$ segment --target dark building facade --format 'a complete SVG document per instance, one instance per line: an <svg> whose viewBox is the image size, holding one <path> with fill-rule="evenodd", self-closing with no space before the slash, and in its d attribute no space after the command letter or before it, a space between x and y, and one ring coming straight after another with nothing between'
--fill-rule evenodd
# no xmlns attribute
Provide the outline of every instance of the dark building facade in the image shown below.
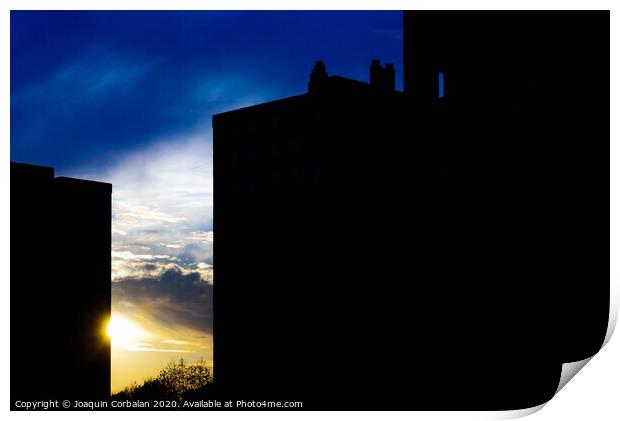
<svg viewBox="0 0 620 421"><path fill-rule="evenodd" d="M110 343L105 334L105 326L111 315L111 184L64 177L54 177L54 168L15 163L11 164L11 402L47 399L72 399L97 400L108 399L110 392Z"/></svg>
<svg viewBox="0 0 620 421"><path fill-rule="evenodd" d="M303 401L306 409L520 409L550 400L558 385L562 363L590 357L599 349L605 336L609 308L608 165L609 117L609 30L607 13L487 12L404 12L405 92L395 91L394 67L372 60L368 84L328 74L326 63L316 62L305 94L213 116L215 225L214 351L215 383L222 394L235 398Z"/></svg>
<svg viewBox="0 0 620 421"><path fill-rule="evenodd" d="M606 332L609 306L609 35L608 12L469 11L464 12L411 11L404 13L405 92L425 109L435 109L433 127L424 137L430 138L432 132L442 132L433 142L451 141L449 149L434 156L453 155L458 164L450 164L453 179L462 181L466 173L474 175L473 182L467 182L479 196L495 207L481 216L487 222L505 213L507 204L513 217L502 225L516 229L509 242L516 248L512 256L522 256L512 264L525 272L519 279L524 292L537 291L544 304L524 320L531 320L529 333L542 321L554 331L544 334L564 362L580 360L592 355L599 349ZM461 213L478 209L481 201L465 201ZM437 98L440 72L443 76L444 98ZM520 303L531 303L532 297L527 294Z"/></svg>

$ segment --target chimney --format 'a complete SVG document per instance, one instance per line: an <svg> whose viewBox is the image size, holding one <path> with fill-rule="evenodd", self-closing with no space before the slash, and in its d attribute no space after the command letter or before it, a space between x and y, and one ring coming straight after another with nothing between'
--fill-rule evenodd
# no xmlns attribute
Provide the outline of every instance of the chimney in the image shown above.
<svg viewBox="0 0 620 421"><path fill-rule="evenodd" d="M370 68L370 86L372 90L383 92L391 92L395 90L395 70L393 64L387 63L384 69L379 60L373 58Z"/></svg>
<svg viewBox="0 0 620 421"><path fill-rule="evenodd" d="M381 60L373 59L371 63L370 70L370 86L374 89L380 90L382 78L383 69L379 61Z"/></svg>
<svg viewBox="0 0 620 421"><path fill-rule="evenodd" d="M322 60L316 61L312 70L308 84L308 92L313 92L317 91L328 77L325 64Z"/></svg>

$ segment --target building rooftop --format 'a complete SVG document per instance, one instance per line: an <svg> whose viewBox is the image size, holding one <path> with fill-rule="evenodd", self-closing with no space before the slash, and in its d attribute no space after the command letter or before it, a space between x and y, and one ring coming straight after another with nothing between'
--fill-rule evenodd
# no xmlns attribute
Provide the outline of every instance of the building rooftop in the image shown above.
<svg viewBox="0 0 620 421"><path fill-rule="evenodd" d="M97 189L103 192L112 192L112 184L103 182L66 177L54 177L55 173L54 168L50 167L15 162L11 162L11 175L20 177L21 180L28 178L34 181L40 181L46 179L53 180L60 183L64 186L87 187L90 189Z"/></svg>

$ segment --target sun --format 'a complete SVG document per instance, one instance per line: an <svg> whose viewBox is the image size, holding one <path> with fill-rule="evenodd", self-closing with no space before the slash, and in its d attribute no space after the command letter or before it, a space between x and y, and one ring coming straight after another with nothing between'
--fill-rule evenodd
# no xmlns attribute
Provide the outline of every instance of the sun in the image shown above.
<svg viewBox="0 0 620 421"><path fill-rule="evenodd" d="M122 348L134 345L138 342L146 338L148 334L136 324L117 314L113 314L106 328L106 333L110 338L113 347Z"/></svg>

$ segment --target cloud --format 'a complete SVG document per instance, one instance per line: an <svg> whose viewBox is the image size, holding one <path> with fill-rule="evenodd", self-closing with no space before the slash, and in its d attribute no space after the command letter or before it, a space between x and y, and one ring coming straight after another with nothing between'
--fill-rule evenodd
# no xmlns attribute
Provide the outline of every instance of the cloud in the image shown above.
<svg viewBox="0 0 620 421"><path fill-rule="evenodd" d="M161 211L159 208L140 205L132 205L120 200L115 203L117 212L119 216L117 219L117 224L124 225L133 225L138 224L143 221L150 221L172 223L178 223L187 220L187 218L181 216L177 216Z"/></svg>
<svg viewBox="0 0 620 421"><path fill-rule="evenodd" d="M123 348L129 351L140 352L161 352L182 353L187 353L192 351L181 349L176 349L158 348L153 346L149 344L145 344L132 344Z"/></svg>
<svg viewBox="0 0 620 421"><path fill-rule="evenodd" d="M164 270L157 276L147 277L142 275L118 280L112 284L112 292L113 312L117 311L122 314L132 314L142 322L147 321L150 325L163 326L169 329L179 328L210 335L212 334L213 283L205 281L202 273L198 270L184 269L178 266L170 266Z"/></svg>
<svg viewBox="0 0 620 421"><path fill-rule="evenodd" d="M58 68L42 77L35 83L16 89L12 94L12 100L19 104L23 101L54 101L63 105L70 104L76 106L83 104L91 104L110 95L123 95L135 86L154 65L154 61L139 61L127 55L121 55L105 48L95 47L87 50L76 56L72 56ZM41 90L46 92L46 98L39 98Z"/></svg>
<svg viewBox="0 0 620 421"><path fill-rule="evenodd" d="M73 176L113 183L113 260L154 261L174 261L178 264L187 267L201 262L209 264L212 260L213 241L212 224L213 206L212 145L209 130L198 130L191 133L154 140L150 146L126 154L109 167L85 170L76 170ZM116 267L125 266L117 263Z"/></svg>
<svg viewBox="0 0 620 421"><path fill-rule="evenodd" d="M136 261L147 260L175 260L177 259L167 255L160 255L142 254L138 255L133 253L129 251L115 251L113 250L111 254L113 259L122 260Z"/></svg>
<svg viewBox="0 0 620 421"><path fill-rule="evenodd" d="M207 244L213 243L213 231L208 231L206 232L194 232L190 233L190 235L185 237L186 240L193 241L198 241Z"/></svg>
<svg viewBox="0 0 620 421"><path fill-rule="evenodd" d="M194 230L203 229L211 224L213 183L212 178L212 144L208 130L199 130L194 133L182 136L157 140L149 147L126 155L110 168L105 171L104 177L114 185L114 199L115 227L124 231L126 227L135 229L161 225L169 227L175 223Z"/></svg>
<svg viewBox="0 0 620 421"><path fill-rule="evenodd" d="M154 278L162 276L166 271L175 270L183 274L197 273L200 277L202 281L206 282L213 283L213 267L203 262L195 264L187 264L183 266L178 264L164 261L139 261L113 260L112 265L112 281L117 282L129 279Z"/></svg>
<svg viewBox="0 0 620 421"><path fill-rule="evenodd" d="M192 345L192 343L191 342L183 341L169 339L167 340L162 340L161 343L168 343L178 345Z"/></svg>

